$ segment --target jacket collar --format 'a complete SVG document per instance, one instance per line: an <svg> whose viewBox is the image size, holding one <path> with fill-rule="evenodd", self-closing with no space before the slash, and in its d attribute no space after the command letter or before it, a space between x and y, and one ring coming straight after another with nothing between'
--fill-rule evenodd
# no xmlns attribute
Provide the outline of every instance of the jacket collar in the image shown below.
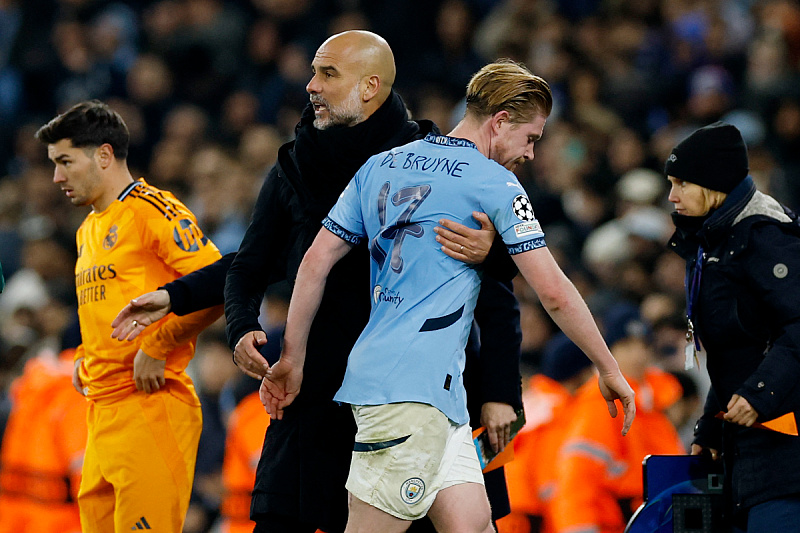
<svg viewBox="0 0 800 533"><path fill-rule="evenodd" d="M757 190L754 181L749 175L728 195L722 204L706 221L700 231L699 236L710 242L717 240L719 234L725 231L734 224L737 217L745 208L748 203L753 197Z"/></svg>
<svg viewBox="0 0 800 533"><path fill-rule="evenodd" d="M406 143L434 128L433 123L422 125L409 119L405 104L399 94L392 90L385 103L364 121L353 126L333 126L324 130L318 130L313 126L314 116L313 106L307 105L296 128L296 139L290 147L292 157L280 159L281 166L294 165L301 180L312 192L314 197L327 206L333 205L341 192L356 172L370 156Z"/></svg>
<svg viewBox="0 0 800 533"><path fill-rule="evenodd" d="M720 238L721 234L738 221L737 217L742 213L757 191L754 181L748 175L726 198L721 206L704 217L693 217L672 213L672 217L676 230L669 242L669 247L683 258L690 258L695 255L700 244L710 245Z"/></svg>

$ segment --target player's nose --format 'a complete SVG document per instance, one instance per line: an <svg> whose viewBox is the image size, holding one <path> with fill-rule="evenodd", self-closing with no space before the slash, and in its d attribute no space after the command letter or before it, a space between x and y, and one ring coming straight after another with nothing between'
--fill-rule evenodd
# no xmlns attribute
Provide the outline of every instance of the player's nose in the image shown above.
<svg viewBox="0 0 800 533"><path fill-rule="evenodd" d="M53 182L56 183L62 183L66 181L66 177L63 172L62 172L58 166L56 166L53 176Z"/></svg>

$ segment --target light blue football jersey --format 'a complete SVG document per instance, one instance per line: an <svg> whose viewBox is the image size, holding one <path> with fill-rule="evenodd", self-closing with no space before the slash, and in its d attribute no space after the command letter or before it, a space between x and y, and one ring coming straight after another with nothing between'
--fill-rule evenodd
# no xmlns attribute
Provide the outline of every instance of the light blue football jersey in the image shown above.
<svg viewBox="0 0 800 533"><path fill-rule="evenodd" d="M545 246L544 235L533 213L529 199L513 173L481 154L472 142L457 138L430 134L425 138L374 156L357 172L323 223L326 228L344 240L355 243L368 238L371 260L372 307L369 321L350 354L343 383L334 400L357 405L375 405L399 402L420 402L435 406L457 424L468 423L468 416L462 376L465 360L465 348L480 284L480 270L449 257L441 251L433 230L444 217L477 228L472 211L482 211L488 214L512 255Z"/></svg>

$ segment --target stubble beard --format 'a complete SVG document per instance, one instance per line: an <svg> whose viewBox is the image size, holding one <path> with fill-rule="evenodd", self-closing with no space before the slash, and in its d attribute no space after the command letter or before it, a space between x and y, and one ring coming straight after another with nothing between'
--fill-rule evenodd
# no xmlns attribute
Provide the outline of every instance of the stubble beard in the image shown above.
<svg viewBox="0 0 800 533"><path fill-rule="evenodd" d="M95 202L97 198L92 198L93 193L103 188L102 187L102 178L96 163L93 160L87 170L86 178L83 180L81 193L69 199L75 207L90 206ZM77 193L77 189L73 189L73 193Z"/></svg>
<svg viewBox="0 0 800 533"><path fill-rule="evenodd" d="M311 95L310 99L312 103L320 103L326 105L328 113L327 118L315 118L313 124L316 129L323 130L335 126L340 126L351 127L365 120L363 105L360 96L359 85L355 85L347 97L340 105L334 106L324 99L316 95Z"/></svg>
<svg viewBox="0 0 800 533"><path fill-rule="evenodd" d="M522 165L526 161L525 158L519 158L507 164L506 167L509 171L513 172Z"/></svg>

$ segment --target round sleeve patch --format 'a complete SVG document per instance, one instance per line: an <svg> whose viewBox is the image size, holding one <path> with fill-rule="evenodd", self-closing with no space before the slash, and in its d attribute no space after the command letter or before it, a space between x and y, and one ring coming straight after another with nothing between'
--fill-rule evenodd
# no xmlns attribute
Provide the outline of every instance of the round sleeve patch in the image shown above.
<svg viewBox="0 0 800 533"><path fill-rule="evenodd" d="M526 195L518 195L513 199L512 208L516 217L523 221L529 222L534 220L534 215L531 203Z"/></svg>
<svg viewBox="0 0 800 533"><path fill-rule="evenodd" d="M173 238L176 245L185 252L197 252L201 246L207 245L208 239L191 219L185 218L179 220L173 230Z"/></svg>

